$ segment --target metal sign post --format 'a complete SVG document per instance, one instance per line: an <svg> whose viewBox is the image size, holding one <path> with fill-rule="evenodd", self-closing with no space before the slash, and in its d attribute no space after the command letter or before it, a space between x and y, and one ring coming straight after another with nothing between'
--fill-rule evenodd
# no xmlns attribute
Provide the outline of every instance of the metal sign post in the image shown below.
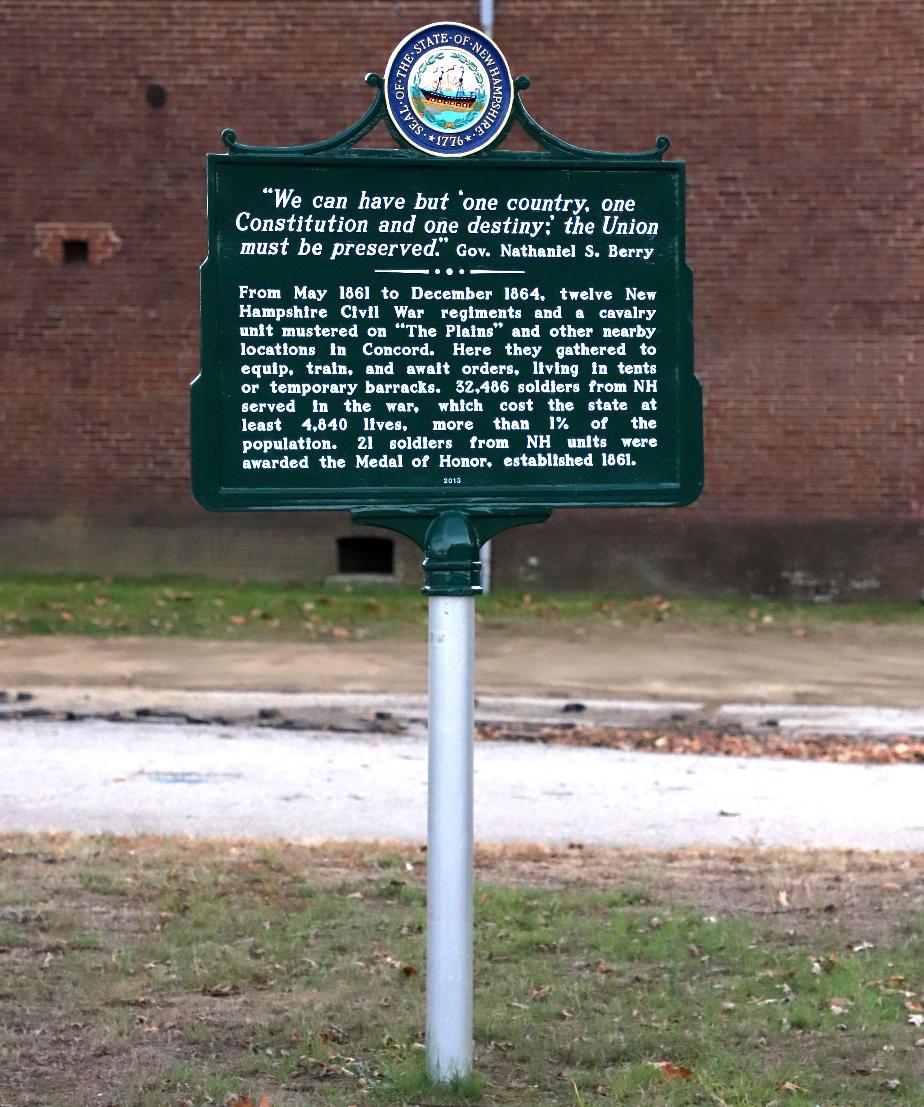
<svg viewBox="0 0 924 1107"><path fill-rule="evenodd" d="M474 598L483 591L479 549L506 528L546 520L553 508L676 507L696 500L703 480L701 390L693 372L692 277L684 256L684 163L663 160L670 143L662 135L649 151L619 153L581 149L544 130L521 101L530 79L512 79L503 55L485 33L459 23L437 23L412 32L393 52L384 76L367 75L375 100L353 127L321 142L280 148L244 145L230 128L221 134L229 153L207 157L209 250L201 271L201 371L191 387L192 485L199 503L215 511L347 510L356 522L400 531L421 547L430 622L430 732L427 1023L429 1073L439 1083L466 1076L472 1068L472 815ZM532 153L499 149L515 123L542 149ZM354 148L380 122L388 128L397 149Z"/></svg>
<svg viewBox="0 0 924 1107"><path fill-rule="evenodd" d="M445 1082L472 1071L473 942L473 741L475 596L432 596L429 600L429 710L426 1031L428 1071L433 1079Z"/></svg>
<svg viewBox="0 0 924 1107"><path fill-rule="evenodd" d="M426 1025L427 1065L430 1078L443 1083L472 1073L473 937L473 808L475 596L481 591L477 533L463 514L450 511L434 521L426 536L424 592L429 595L429 682L427 930Z"/></svg>
<svg viewBox="0 0 924 1107"><path fill-rule="evenodd" d="M429 597L429 680L427 931L426 1022L427 1066L429 1077L440 1084L468 1076L472 1071L473 945L473 805L475 597L482 593L480 550L487 536L521 523L542 521L543 515L476 519L457 511L447 511L433 519L422 533L416 520L364 518L415 537L425 551L423 592Z"/></svg>

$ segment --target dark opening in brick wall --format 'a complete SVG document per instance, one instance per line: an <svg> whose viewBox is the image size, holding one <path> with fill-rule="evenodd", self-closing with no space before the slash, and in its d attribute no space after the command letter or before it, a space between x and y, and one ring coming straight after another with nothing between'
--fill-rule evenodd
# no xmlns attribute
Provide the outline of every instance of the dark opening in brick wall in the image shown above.
<svg viewBox="0 0 924 1107"><path fill-rule="evenodd" d="M394 570L394 545L391 539L355 536L337 539L338 553L338 572L344 574L358 574L365 573L383 575L392 574Z"/></svg>
<svg viewBox="0 0 924 1107"><path fill-rule="evenodd" d="M153 83L148 85L146 92L146 98L149 105L156 108L164 106L167 100L167 93L165 88L161 84Z"/></svg>
<svg viewBox="0 0 924 1107"><path fill-rule="evenodd" d="M86 264L89 260L89 244L87 239L65 239L63 242L62 259L65 264Z"/></svg>

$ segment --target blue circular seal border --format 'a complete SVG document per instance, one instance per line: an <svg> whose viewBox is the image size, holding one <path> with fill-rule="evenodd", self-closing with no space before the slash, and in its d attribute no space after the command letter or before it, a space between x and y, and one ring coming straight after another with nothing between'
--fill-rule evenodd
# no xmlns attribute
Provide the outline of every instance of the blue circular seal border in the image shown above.
<svg viewBox="0 0 924 1107"><path fill-rule="evenodd" d="M403 139L419 150L437 157L464 157L486 149L504 133L513 105L513 83L506 59L493 41L472 26L454 22L440 22L421 27L405 37L392 53L385 70L385 98L389 117ZM411 106L408 79L417 60L430 50L442 47L472 54L484 67L490 82L488 105L480 118L459 134L448 134L430 126L418 116Z"/></svg>

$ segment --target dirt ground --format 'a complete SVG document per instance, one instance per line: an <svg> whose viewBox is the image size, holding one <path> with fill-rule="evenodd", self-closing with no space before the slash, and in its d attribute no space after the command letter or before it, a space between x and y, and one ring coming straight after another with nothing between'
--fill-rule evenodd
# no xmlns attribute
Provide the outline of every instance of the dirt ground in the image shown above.
<svg viewBox="0 0 924 1107"><path fill-rule="evenodd" d="M0 836L0 875L5 895L0 903L0 924L28 925L29 939L0 944L5 984L0 983L0 1066L0 1104L19 1107L76 1107L90 1102L123 1103L122 1097L100 1100L96 1088L119 1085L131 1075L159 1071L199 1048L200 1037L248 1041L261 1021L292 1006L291 988L261 985L255 990L220 989L202 994L158 993L126 978L124 991L95 997L93 985L65 987L55 983L67 964L91 932L105 933L105 945L93 955L119 959L156 932L167 917L159 901L172 889L193 886L207 865L233 879L253 879L267 904L307 874L314 885L340 888L361 899L393 872L401 876L392 883L420 890L426 877L423 851L392 843L324 844L309 847L251 842L12 836ZM745 850L697 850L666 852L591 850L578 848L479 848L476 863L480 883L557 891L647 889L641 911L662 914L681 904L706 918L751 920L769 940L806 948L871 948L894 937L899 920L914 918L924 906L924 857L916 855ZM26 989L12 986L37 977L30 965L48 971ZM329 1073L317 1075L318 1103ZM164 873L164 882L152 890L144 884ZM124 1102L149 1104L150 1099L129 1097Z"/></svg>
<svg viewBox="0 0 924 1107"><path fill-rule="evenodd" d="M848 624L794 633L783 628L698 627L694 630L663 626L613 627L611 632L544 629L543 634L527 636L500 623L482 623L478 627L476 687L479 693L593 698L694 699L707 703L727 702L915 707L924 705L924 628ZM425 693L427 640L417 639L315 643L272 643L163 638L22 637L0 641L0 666L5 689L17 689L66 684L161 689L217 689L292 692Z"/></svg>
<svg viewBox="0 0 924 1107"><path fill-rule="evenodd" d="M659 900L683 904L705 914L732 915L739 913L779 919L781 925L808 933L821 917L838 917L846 936L880 936L891 929L896 913L924 911L924 853L763 849L758 848L662 850L596 849L574 843L562 848L541 845L475 846L476 881L557 891L568 888L606 889L642 884L654 889ZM381 880L383 856L403 870L401 879L424 886L426 847L390 841L292 843L273 841L152 837L97 838L66 834L33 836L0 834L0 859L6 879L16 879L25 899L44 897L67 880L66 865L82 864L105 855L109 864L131 867L143 856L146 864L169 872L176 864L217 862L241 867L270 855L279 871L309 872L313 883L330 887L353 881Z"/></svg>

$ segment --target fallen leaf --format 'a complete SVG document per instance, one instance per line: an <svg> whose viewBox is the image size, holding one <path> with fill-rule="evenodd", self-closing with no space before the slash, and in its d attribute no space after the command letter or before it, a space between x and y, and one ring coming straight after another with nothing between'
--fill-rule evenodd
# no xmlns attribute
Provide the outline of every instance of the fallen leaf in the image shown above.
<svg viewBox="0 0 924 1107"><path fill-rule="evenodd" d="M780 1085L780 1090L792 1092L803 1092L807 1090L793 1081L787 1081Z"/></svg>
<svg viewBox="0 0 924 1107"><path fill-rule="evenodd" d="M402 967L402 971L405 976L409 977L417 974L418 972L417 968L412 964L403 964Z"/></svg>
<svg viewBox="0 0 924 1107"><path fill-rule="evenodd" d="M660 1069L664 1074L666 1079L690 1079L694 1074L692 1070L682 1066L676 1066L672 1063L668 1061L662 1061L660 1062L648 1062L652 1066Z"/></svg>
<svg viewBox="0 0 924 1107"><path fill-rule="evenodd" d="M350 637L350 633L348 629L338 626L334 626L330 632L333 637L340 639L347 639Z"/></svg>
<svg viewBox="0 0 924 1107"><path fill-rule="evenodd" d="M238 986L232 983L225 983L209 987L202 988L203 994L216 997L224 997L238 994L239 990Z"/></svg>
<svg viewBox="0 0 924 1107"><path fill-rule="evenodd" d="M234 614L229 617L229 622L236 625L242 625L247 623L247 617L243 615Z"/></svg>

